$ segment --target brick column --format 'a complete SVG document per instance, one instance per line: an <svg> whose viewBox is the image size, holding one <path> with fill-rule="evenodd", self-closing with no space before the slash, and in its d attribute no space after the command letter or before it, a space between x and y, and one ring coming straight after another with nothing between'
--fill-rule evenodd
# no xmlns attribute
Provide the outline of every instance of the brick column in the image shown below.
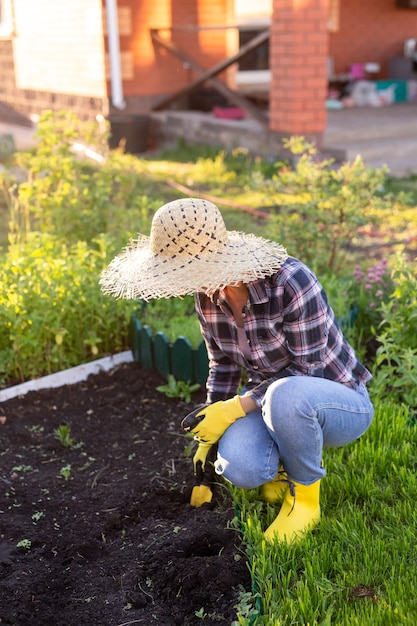
<svg viewBox="0 0 417 626"><path fill-rule="evenodd" d="M319 143L326 124L326 114L325 103L327 87L328 32L327 28L328 12L328 0L273 0L273 18L271 28L270 53L270 63L272 71L272 79L270 95L270 130L284 136L302 135L311 140L315 140Z"/></svg>

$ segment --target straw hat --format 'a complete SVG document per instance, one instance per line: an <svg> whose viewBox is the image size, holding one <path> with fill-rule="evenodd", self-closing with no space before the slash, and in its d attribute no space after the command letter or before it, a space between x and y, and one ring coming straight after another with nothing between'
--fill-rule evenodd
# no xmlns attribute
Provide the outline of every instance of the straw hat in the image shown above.
<svg viewBox="0 0 417 626"><path fill-rule="evenodd" d="M235 285L242 281L246 283L272 274L279 269L288 256L285 249L279 244L256 236L235 231L227 231L219 209L212 203L202 199L186 198L170 202L161 207L153 217L150 236L139 235L137 240L131 240L125 250L116 256L101 276L100 283L103 292L120 298L149 300L153 298L165 298L188 295L200 290L210 293L229 285Z"/></svg>

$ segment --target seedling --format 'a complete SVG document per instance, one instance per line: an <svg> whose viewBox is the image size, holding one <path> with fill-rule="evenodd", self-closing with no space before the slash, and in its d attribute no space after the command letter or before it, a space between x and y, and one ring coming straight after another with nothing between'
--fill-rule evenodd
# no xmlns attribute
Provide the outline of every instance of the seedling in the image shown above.
<svg viewBox="0 0 417 626"><path fill-rule="evenodd" d="M54 432L55 437L63 447L68 448L72 448L74 444L74 440L71 436L70 427L66 425L60 425Z"/></svg>
<svg viewBox="0 0 417 626"><path fill-rule="evenodd" d="M29 432L35 433L36 434L41 433L44 431L44 427L39 425L34 425L29 428Z"/></svg>
<svg viewBox="0 0 417 626"><path fill-rule="evenodd" d="M23 548L27 553L30 552L31 548L31 541L28 539L23 539L17 543L17 547L19 548Z"/></svg>
<svg viewBox="0 0 417 626"><path fill-rule="evenodd" d="M195 392L200 389L200 385L198 383L192 384L189 380L188 382L182 381L177 381L173 375L169 373L168 378L168 384L159 386L156 389L164 394L168 397L181 399L186 403L191 403L191 394Z"/></svg>
<svg viewBox="0 0 417 626"><path fill-rule="evenodd" d="M35 526L37 522L41 520L44 515L44 512L40 511L36 512L32 515L32 519Z"/></svg>
<svg viewBox="0 0 417 626"><path fill-rule="evenodd" d="M15 466L12 468L12 472L18 473L22 473L29 472L33 470L33 467L30 465L17 465L19 466Z"/></svg>
<svg viewBox="0 0 417 626"><path fill-rule="evenodd" d="M70 479L71 475L71 465L69 464L67 465L62 467L60 471L60 477L61 477L66 481L68 481Z"/></svg>

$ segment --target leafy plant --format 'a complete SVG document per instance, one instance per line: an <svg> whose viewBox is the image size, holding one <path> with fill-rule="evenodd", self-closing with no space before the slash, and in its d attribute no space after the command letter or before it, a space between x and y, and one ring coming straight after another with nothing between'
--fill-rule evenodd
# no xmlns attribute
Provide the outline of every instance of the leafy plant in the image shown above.
<svg viewBox="0 0 417 626"><path fill-rule="evenodd" d="M189 380L188 382L182 381L177 381L173 375L169 373L168 378L168 385L161 385L157 387L157 390L163 393L168 397L173 398L177 398L187 403L191 403L191 394L200 389L200 385L196 383L192 385Z"/></svg>
<svg viewBox="0 0 417 626"><path fill-rule="evenodd" d="M27 553L31 551L32 542L28 539L23 539L18 542L17 545L18 548L23 548Z"/></svg>
<svg viewBox="0 0 417 626"><path fill-rule="evenodd" d="M17 465L19 466L15 466L12 468L12 472L31 472L33 469L34 468L30 465Z"/></svg>
<svg viewBox="0 0 417 626"><path fill-rule="evenodd" d="M252 592L248 592L243 588L239 588L239 603L233 608L237 608L238 621L232 622L231 626L248 626L257 622L253 621L259 616L259 612L255 605L259 599L259 595L255 594Z"/></svg>
<svg viewBox="0 0 417 626"><path fill-rule="evenodd" d="M34 153L18 153L18 165L27 171L27 180L10 187L8 194L9 202L20 217L20 226L25 225L25 231L36 230L52 234L69 243L74 243L79 240L91 241L100 233L113 231L114 223L117 214L119 204L123 201L129 208L124 215L136 223L137 229L143 220L149 223L149 210L152 203L142 192L141 179L142 162L137 159L127 159L117 151L109 152L107 145L109 129L107 123L101 124L82 122L70 111L56 112L45 110L40 118L37 131L37 141ZM92 145L97 156L95 160L80 159L74 146L84 145L88 147Z"/></svg>
<svg viewBox="0 0 417 626"><path fill-rule="evenodd" d="M356 264L353 273L353 277L346 290L346 294L349 304L349 308L355 310L355 333L352 343L362 358L367 364L371 364L374 359L377 346L376 338L377 330L383 320L382 304L388 302L394 290L394 283L387 259L385 256L381 261L363 268L360 264ZM348 337L352 339L352 333Z"/></svg>
<svg viewBox="0 0 417 626"><path fill-rule="evenodd" d="M74 441L71 436L70 427L66 425L60 425L54 432L55 437L63 447L68 448L72 448L74 445Z"/></svg>
<svg viewBox="0 0 417 626"><path fill-rule="evenodd" d="M0 266L0 281L3 288L0 293L0 380L11 382L21 381L57 371L88 361L102 354L117 352L129 347L129 322L136 303L106 297L99 291L98 278L106 263L110 239L104 236L97 239L91 247L82 241L69 246L46 234L32 233L25 243L11 245Z"/></svg>
<svg viewBox="0 0 417 626"><path fill-rule="evenodd" d="M60 477L67 481L71 478L71 465L69 464L67 464L60 469Z"/></svg>
<svg viewBox="0 0 417 626"><path fill-rule="evenodd" d="M390 396L400 402L404 402L410 409L414 417L417 418L417 285L416 277L417 262L412 263L404 254L398 254L392 273L392 279L394 283L394 288L388 301L381 303L382 320L378 328L377 339L379 343L373 371L374 377L372 388L373 393L380 397Z"/></svg>
<svg viewBox="0 0 417 626"><path fill-rule="evenodd" d="M197 611L195 611L195 616L200 619L204 620L207 616L207 614L204 609L204 607L202 607Z"/></svg>
<svg viewBox="0 0 417 626"><path fill-rule="evenodd" d="M45 514L41 511L36 511L32 516L33 523L35 524L43 518Z"/></svg>
<svg viewBox="0 0 417 626"><path fill-rule="evenodd" d="M365 166L360 157L337 168L333 167L332 160L317 161L316 157L317 149L302 137L292 137L284 143L293 156L295 167L280 166L272 180L258 176L257 183L267 195L269 204L274 203L278 209L271 214L268 226L269 236L278 240L286 246L290 254L302 259L320 273L330 270L338 274L344 267L349 250L357 239L359 229L365 225L374 224L379 216L391 209L394 203L393 197L382 192L386 173L383 169L377 170Z"/></svg>

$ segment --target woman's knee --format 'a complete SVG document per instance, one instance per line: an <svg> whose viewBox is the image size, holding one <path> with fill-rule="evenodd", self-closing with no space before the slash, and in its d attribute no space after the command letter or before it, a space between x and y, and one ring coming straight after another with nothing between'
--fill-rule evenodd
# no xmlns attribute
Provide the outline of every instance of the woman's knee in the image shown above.
<svg viewBox="0 0 417 626"><path fill-rule="evenodd" d="M256 412L238 420L230 426L219 441L218 456L215 465L216 473L222 476L237 487L248 488L254 488L274 478L278 470L279 461L277 448L264 425L260 413Z"/></svg>
<svg viewBox="0 0 417 626"><path fill-rule="evenodd" d="M241 488L250 489L255 488L267 481L262 478L261 468L255 464L247 461L245 462L243 458L238 456L230 457L230 455L224 455L223 456L219 448L217 459L215 463L215 471L217 475L221 475L226 480L235 486Z"/></svg>

